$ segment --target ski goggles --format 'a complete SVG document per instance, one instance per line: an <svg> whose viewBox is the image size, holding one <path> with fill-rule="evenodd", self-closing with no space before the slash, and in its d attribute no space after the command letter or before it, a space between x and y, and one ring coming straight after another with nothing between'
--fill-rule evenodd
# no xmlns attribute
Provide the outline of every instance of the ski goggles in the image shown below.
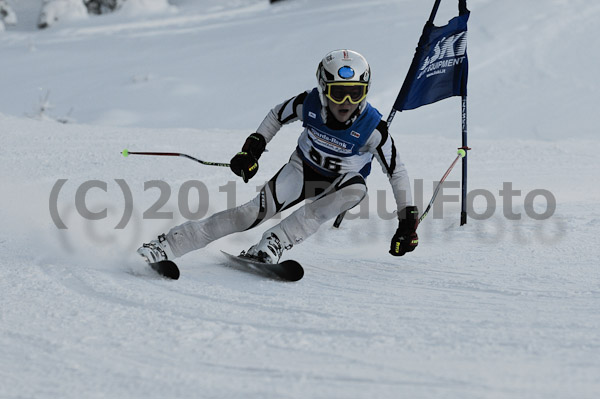
<svg viewBox="0 0 600 399"><path fill-rule="evenodd" d="M347 100L352 104L357 104L364 100L367 95L367 83L351 82L335 82L326 84L326 97L333 102L337 104L342 104Z"/></svg>

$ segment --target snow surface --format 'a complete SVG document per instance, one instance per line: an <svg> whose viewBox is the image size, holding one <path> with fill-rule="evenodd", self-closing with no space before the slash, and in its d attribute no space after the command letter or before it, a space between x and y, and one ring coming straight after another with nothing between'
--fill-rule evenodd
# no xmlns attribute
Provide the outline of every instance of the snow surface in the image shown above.
<svg viewBox="0 0 600 399"><path fill-rule="evenodd" d="M133 253L139 244L185 220L178 199L188 198L191 213L198 209L198 191L180 192L183 183L197 179L196 187L207 190L209 213L246 201L289 157L301 128L298 123L285 127L269 146L257 177L245 186L226 169L198 165L181 158L120 157L120 150L185 152L206 160L227 162L273 105L314 85L314 71L320 58L331 49L348 47L362 52L373 66L373 84L369 100L385 114L396 97L432 3L413 0L287 0L270 6L266 0L172 1L172 6L154 14L120 13L61 22L42 32L35 28L41 1L11 1L19 22L0 33L0 165L2 169L0 291L0 398L484 398L596 398L600 393L600 277L598 272L600 220L598 79L593 75L600 56L592 40L600 13L599 3L581 0L469 1L469 80L469 190L488 190L497 204L491 217L458 227L459 205L447 203L442 218L432 212L419 228L420 244L415 252L399 259L386 254L395 223L376 216L377 191L387 190L387 205L393 201L386 178L376 166L368 181L370 218L344 221L340 230L327 226L287 254L305 265L305 278L296 284L263 279L225 266L220 250L235 252L253 245L264 228L235 235L178 260L183 277L175 282L156 277ZM422 203L428 203L433 187L454 158L460 142L459 99L451 99L397 115L391 129L415 185L423 183ZM556 200L556 212L547 220L534 220L524 198L535 190L548 190ZM104 181L107 189L90 188L85 200L90 212L107 208L107 219L87 221L76 211L76 188L90 179ZM159 211L173 211L173 218L156 220L141 217L159 198L159 188L144 189L144 182L159 179L171 185L169 200ZM132 189L133 217L124 229L117 229L126 205L116 179ZM506 218L500 191L506 181L520 192L506 213L521 213L520 221ZM51 217L51 193L59 179L67 179L58 195L57 209L68 229L58 230ZM441 24L455 15L455 2L444 0L436 23ZM546 200L537 196L532 210L540 214L547 210ZM481 195L474 201L474 212L483 213L488 206ZM458 188L446 188L444 195L459 195ZM449 179L460 180L458 166Z"/></svg>

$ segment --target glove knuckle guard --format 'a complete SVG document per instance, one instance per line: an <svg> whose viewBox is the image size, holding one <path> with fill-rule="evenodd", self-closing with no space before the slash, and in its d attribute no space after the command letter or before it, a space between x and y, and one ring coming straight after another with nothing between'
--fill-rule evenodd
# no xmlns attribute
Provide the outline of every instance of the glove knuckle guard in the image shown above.
<svg viewBox="0 0 600 399"><path fill-rule="evenodd" d="M266 147L266 139L259 133L253 133L247 138L242 148L242 152L246 152L253 156L257 161L264 151Z"/></svg>

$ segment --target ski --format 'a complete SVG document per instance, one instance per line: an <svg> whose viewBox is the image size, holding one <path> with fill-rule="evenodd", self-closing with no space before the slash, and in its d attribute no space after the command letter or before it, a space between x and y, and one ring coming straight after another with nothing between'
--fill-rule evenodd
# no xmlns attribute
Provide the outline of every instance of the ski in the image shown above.
<svg viewBox="0 0 600 399"><path fill-rule="evenodd" d="M161 261L154 263L149 263L150 267L162 276L175 280L179 279L180 273L178 266L174 262L167 260L163 260L165 261Z"/></svg>
<svg viewBox="0 0 600 399"><path fill-rule="evenodd" d="M303 278L304 273L304 269L297 261L291 260L285 260L279 263L273 264L265 263L242 256L236 256L223 251L221 251L226 257L242 270L268 277L288 281L297 281Z"/></svg>

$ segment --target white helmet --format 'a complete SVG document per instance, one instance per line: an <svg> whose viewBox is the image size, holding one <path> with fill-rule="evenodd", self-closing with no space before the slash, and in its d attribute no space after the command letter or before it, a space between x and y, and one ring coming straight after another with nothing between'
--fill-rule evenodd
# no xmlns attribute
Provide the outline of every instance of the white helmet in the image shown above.
<svg viewBox="0 0 600 399"><path fill-rule="evenodd" d="M325 109L327 102L326 100L328 91L328 84L333 83L350 83L355 82L359 84L364 84L364 92L360 99L360 112L364 109L366 103L365 99L369 89L371 81L370 76L370 68L368 63L362 55L355 51L344 49L332 51L325 56L319 64L316 74L320 99L323 106L323 120L325 121L326 112Z"/></svg>

